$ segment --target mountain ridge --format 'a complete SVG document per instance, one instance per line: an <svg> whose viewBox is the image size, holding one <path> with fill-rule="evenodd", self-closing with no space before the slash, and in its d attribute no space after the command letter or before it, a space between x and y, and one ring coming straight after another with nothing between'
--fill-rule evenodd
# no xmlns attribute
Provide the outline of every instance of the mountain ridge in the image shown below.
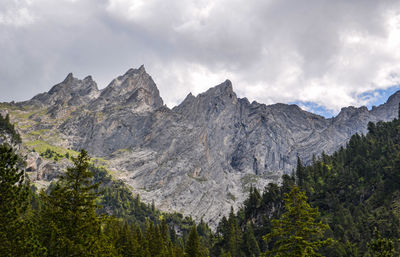
<svg viewBox="0 0 400 257"><path fill-rule="evenodd" d="M393 119L397 114L399 91L385 103L369 111L366 107L345 107L336 117L329 119L303 110L296 105L279 104L267 105L237 97L231 82L227 80L194 97L191 93L178 105L171 109L165 106L154 81L142 66L138 69L131 69L111 82L106 88L96 91L91 76L86 81L73 78L72 74L48 92L37 95L28 101L15 104L23 108L35 110L31 105L37 105L43 113L35 112L27 118L30 128L19 127L26 141L41 140L46 136L35 137L35 132L45 129L54 130L56 135L47 141L72 150L87 149L91 155L104 159L105 165L114 172L115 176L123 180L147 202L153 202L164 211L178 211L198 219L202 218L214 225L232 206L236 208L243 202L245 193L251 185L260 188L271 182L277 182L283 173L290 173L295 167L298 155L306 163L311 161L313 156L323 152L331 153L344 145L353 134L366 132L368 122ZM71 101L73 94L78 100Z"/></svg>

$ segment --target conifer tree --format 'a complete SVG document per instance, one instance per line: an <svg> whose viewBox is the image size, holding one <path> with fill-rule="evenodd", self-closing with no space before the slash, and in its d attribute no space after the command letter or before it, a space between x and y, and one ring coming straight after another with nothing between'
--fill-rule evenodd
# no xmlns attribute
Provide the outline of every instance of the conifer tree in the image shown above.
<svg viewBox="0 0 400 257"><path fill-rule="evenodd" d="M12 147L7 144L0 145L0 256L45 256L45 249L41 247L37 240L37 238L33 233L33 225L27 218L27 209L29 206L29 184L24 182L24 170L20 169L21 164L19 156L15 153Z"/></svg>
<svg viewBox="0 0 400 257"><path fill-rule="evenodd" d="M200 257L202 256L200 246L200 242L196 227L196 225L195 225L191 228L188 239L185 246L185 257Z"/></svg>
<svg viewBox="0 0 400 257"><path fill-rule="evenodd" d="M374 231L374 237L368 245L369 250L374 257L390 257L395 256L395 249L394 242L390 239L386 238L382 238L375 226Z"/></svg>
<svg viewBox="0 0 400 257"><path fill-rule="evenodd" d="M74 166L67 169L65 175L60 178L55 187L48 195L42 190L41 197L45 204L41 214L42 222L42 239L48 250L50 256L113 256L112 246L106 240L102 231L103 218L97 215L96 211L99 207L96 203L96 199L99 195L93 191L99 186L92 183L93 173L88 170L90 158L85 150L81 150L80 154L75 158L73 158Z"/></svg>
<svg viewBox="0 0 400 257"><path fill-rule="evenodd" d="M315 221L321 215L316 208L312 208L307 202L307 198L304 192L300 191L299 187L295 185L292 189L289 194L285 194L285 206L286 212L282 214L281 219L272 221L272 231L263 237L264 240L271 241L275 240L272 250L266 251L263 256L298 257L309 256L307 257L320 256L317 252L318 248L332 243L333 239L322 239L324 232L328 229L328 225Z"/></svg>
<svg viewBox="0 0 400 257"><path fill-rule="evenodd" d="M243 245L242 249L244 250L245 256L255 257L260 255L260 249L254 234L251 222L248 222L246 226L246 229L243 235Z"/></svg>
<svg viewBox="0 0 400 257"><path fill-rule="evenodd" d="M298 186L301 187L302 187L305 179L305 169L303 165L299 156L297 156L296 176L297 181L296 181Z"/></svg>
<svg viewBox="0 0 400 257"><path fill-rule="evenodd" d="M228 235L227 242L228 249L232 256L233 257L239 257L241 256L240 247L242 244L241 238L242 240L241 230L239 226L238 221L234 213L233 207L231 207L231 211L230 212L228 221L229 225L229 231Z"/></svg>

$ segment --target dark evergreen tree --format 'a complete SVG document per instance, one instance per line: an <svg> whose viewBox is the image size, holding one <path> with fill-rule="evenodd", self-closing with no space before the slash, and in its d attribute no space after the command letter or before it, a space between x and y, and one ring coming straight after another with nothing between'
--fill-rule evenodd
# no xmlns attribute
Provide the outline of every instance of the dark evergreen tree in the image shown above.
<svg viewBox="0 0 400 257"><path fill-rule="evenodd" d="M246 228L245 231L243 235L242 246L241 248L243 253L244 253L244 256L255 257L259 256L260 254L260 249L257 241L254 235L253 228L253 226L250 221L246 224Z"/></svg>
<svg viewBox="0 0 400 257"><path fill-rule="evenodd" d="M44 202L44 207L41 213L41 222L42 226L41 230L43 243L47 248L50 256L112 256L114 253L112 246L106 239L102 231L102 224L106 220L95 212L100 207L96 204L96 200L99 194L94 192L98 185L93 183L93 173L89 171L89 157L86 151L82 150L77 158L73 158L74 166L68 169L48 195L43 191L40 196Z"/></svg>
<svg viewBox="0 0 400 257"><path fill-rule="evenodd" d="M264 236L265 241L274 241L273 248L265 252L264 256L298 257L309 256L309 257L321 255L317 252L320 247L328 245L334 241L330 238L326 239L322 239L324 233L329 227L328 225L315 221L320 215L317 209L311 208L307 201L306 195L296 186L294 186L290 193L285 195L285 207L286 211L279 220L272 220L273 227L271 232Z"/></svg>
<svg viewBox="0 0 400 257"><path fill-rule="evenodd" d="M35 234L33 234L33 224L27 219L28 215L27 210L29 207L29 184L24 181L25 177L24 170L20 169L21 165L21 161L19 157L8 144L0 145L0 256L45 256L46 252L40 245Z"/></svg>
<svg viewBox="0 0 400 257"><path fill-rule="evenodd" d="M374 237L368 245L369 250L372 256L377 257L390 257L397 256L395 250L395 245L393 241L393 240L386 238L382 238L375 226L374 231Z"/></svg>
<svg viewBox="0 0 400 257"><path fill-rule="evenodd" d="M298 186L302 187L305 179L305 169L303 165L299 156L297 156L297 162L296 175L297 181L296 181Z"/></svg>
<svg viewBox="0 0 400 257"><path fill-rule="evenodd" d="M2 115L0 115L0 131L2 135L7 134L11 136L11 142L14 143L21 143L21 138L19 134L15 129L14 125L10 123L10 118L8 113L4 119Z"/></svg>
<svg viewBox="0 0 400 257"><path fill-rule="evenodd" d="M190 231L189 236L185 245L185 257L200 257L204 256L202 254L199 237L197 231L196 226L193 226Z"/></svg>

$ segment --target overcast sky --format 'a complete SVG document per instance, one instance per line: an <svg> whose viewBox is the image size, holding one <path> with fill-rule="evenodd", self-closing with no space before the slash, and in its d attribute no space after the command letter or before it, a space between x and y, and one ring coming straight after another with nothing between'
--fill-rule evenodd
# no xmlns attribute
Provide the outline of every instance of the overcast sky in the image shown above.
<svg viewBox="0 0 400 257"><path fill-rule="evenodd" d="M386 100L385 96L399 89L400 76L400 1L364 0L208 0L0 0L0 101L26 100L38 93L47 91L55 84L63 80L69 72L73 72L75 77L81 78L91 74L100 88L104 88L115 77L124 73L130 68L138 68L142 63L158 85L162 97L169 107L179 104L190 91L195 95L230 78L237 96L264 103L296 103L306 109L328 115L337 113L341 107L352 105L356 106L376 104Z"/></svg>

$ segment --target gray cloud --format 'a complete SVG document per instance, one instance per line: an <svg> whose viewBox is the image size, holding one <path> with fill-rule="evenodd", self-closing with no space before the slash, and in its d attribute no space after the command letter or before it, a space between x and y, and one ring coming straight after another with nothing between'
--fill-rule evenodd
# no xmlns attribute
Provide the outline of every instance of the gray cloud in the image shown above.
<svg viewBox="0 0 400 257"><path fill-rule="evenodd" d="M281 1L207 0L188 1L168 0L5 0L0 9L0 48L2 55L0 66L0 101L25 100L40 92L46 91L54 84L60 81L71 71L79 78L91 74L102 88L113 78L130 68L144 64L158 85L162 96L169 106L177 104L190 92L197 94L227 78L231 79L238 94L264 103L285 102L311 102L337 112L341 106L366 104L367 100L359 96L368 91L387 88L399 83L400 63L400 3L396 1L360 1L336 0Z"/></svg>

